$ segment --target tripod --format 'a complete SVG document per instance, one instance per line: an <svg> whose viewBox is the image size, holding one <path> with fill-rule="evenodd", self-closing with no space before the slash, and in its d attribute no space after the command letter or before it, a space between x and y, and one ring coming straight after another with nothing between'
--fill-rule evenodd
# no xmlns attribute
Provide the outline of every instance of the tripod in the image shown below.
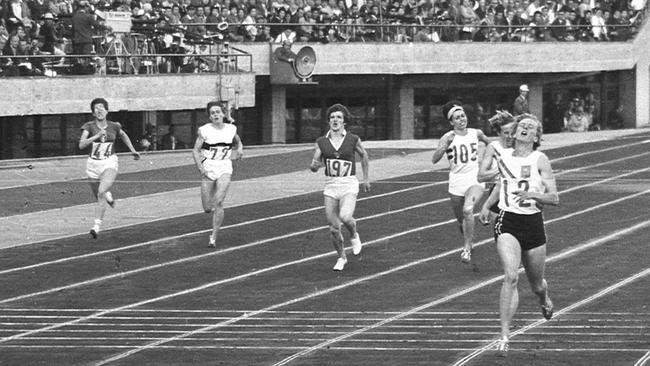
<svg viewBox="0 0 650 366"><path fill-rule="evenodd" d="M106 51L105 55L107 58L113 56L116 58L117 73L121 74L127 72L127 62L131 67L134 74L138 74L138 69L135 65L132 57L123 42L124 34L122 33L115 34L115 38ZM112 50L113 54L110 54Z"/></svg>

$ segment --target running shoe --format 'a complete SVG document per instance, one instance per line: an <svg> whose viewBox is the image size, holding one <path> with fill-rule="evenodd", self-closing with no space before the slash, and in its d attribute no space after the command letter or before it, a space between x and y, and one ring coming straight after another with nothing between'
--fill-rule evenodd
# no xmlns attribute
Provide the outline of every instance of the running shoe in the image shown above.
<svg viewBox="0 0 650 366"><path fill-rule="evenodd" d="M541 306L541 310L543 315L546 320L551 320L552 317L554 312L553 305L549 298L548 301L546 304L542 304Z"/></svg>
<svg viewBox="0 0 650 366"><path fill-rule="evenodd" d="M463 249L461 253L461 261L464 263L470 263L471 259L471 250Z"/></svg>
<svg viewBox="0 0 650 366"><path fill-rule="evenodd" d="M215 238L211 236L210 235L208 247L212 248L216 248L216 238Z"/></svg>
<svg viewBox="0 0 650 366"><path fill-rule="evenodd" d="M112 208L114 208L115 204L115 202L111 193L112 192L106 192L105 194L105 198L107 202L110 206Z"/></svg>
<svg viewBox="0 0 650 366"><path fill-rule="evenodd" d="M496 348L497 354L497 355L501 357L506 357L509 349L509 342L508 338L504 337L497 342Z"/></svg>
<svg viewBox="0 0 650 366"><path fill-rule="evenodd" d="M352 251L354 255L358 255L360 254L362 249L362 245L358 231L351 239Z"/></svg>
<svg viewBox="0 0 650 366"><path fill-rule="evenodd" d="M342 271L347 262L347 259L345 258L338 258L336 263L333 268L334 271Z"/></svg>
<svg viewBox="0 0 650 366"><path fill-rule="evenodd" d="M90 235L91 235L93 239L97 239L98 237L99 229L100 231L99 225L95 224L91 229L90 231Z"/></svg>

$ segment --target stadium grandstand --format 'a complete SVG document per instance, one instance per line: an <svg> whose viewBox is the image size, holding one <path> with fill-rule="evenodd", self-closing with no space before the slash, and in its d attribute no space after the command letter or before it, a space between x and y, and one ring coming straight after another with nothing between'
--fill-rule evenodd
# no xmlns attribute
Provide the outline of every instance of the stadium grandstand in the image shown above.
<svg viewBox="0 0 650 366"><path fill-rule="evenodd" d="M209 100L230 100L242 139L247 145L313 142L327 127L322 117L326 107L338 101L349 106L355 118L352 130L366 140L439 138L449 127L441 114L442 105L450 99L460 99L466 105L471 125L489 131L487 120L498 109L511 110L521 85L526 85L530 112L542 117L547 131L570 129L569 120L575 114L587 119L586 129L641 128L650 123L650 31L647 24L648 7L644 0L550 0L405 1L235 0L137 1L1 0L0 17L0 160L81 154L77 146L80 126L89 119L89 101L96 96L110 100L112 120L120 121L133 139L152 141L141 149L165 150L162 138L172 126L178 141L193 142L198 127L207 120L203 109ZM285 65L273 55L285 44L297 58ZM293 74L301 68L309 68L308 75Z"/></svg>

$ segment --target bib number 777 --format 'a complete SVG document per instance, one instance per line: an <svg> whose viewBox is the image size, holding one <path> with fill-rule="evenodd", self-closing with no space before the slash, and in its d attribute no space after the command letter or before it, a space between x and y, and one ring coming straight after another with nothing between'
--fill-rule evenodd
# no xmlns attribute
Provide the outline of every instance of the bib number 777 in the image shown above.
<svg viewBox="0 0 650 366"><path fill-rule="evenodd" d="M325 161L326 175L332 177L339 177L350 176L352 171L352 162L350 161L338 159L326 159Z"/></svg>

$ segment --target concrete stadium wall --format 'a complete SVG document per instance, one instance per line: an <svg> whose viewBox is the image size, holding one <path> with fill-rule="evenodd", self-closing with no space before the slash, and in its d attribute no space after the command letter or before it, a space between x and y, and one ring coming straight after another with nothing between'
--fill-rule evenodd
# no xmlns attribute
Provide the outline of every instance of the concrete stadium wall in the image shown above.
<svg viewBox="0 0 650 366"><path fill-rule="evenodd" d="M110 110L152 111L202 109L208 101L220 98L233 100L237 92L239 107L255 107L255 75L251 73L236 74L172 74L128 76L114 76L96 77L92 76L47 78L2 78L0 92L0 116L42 115L80 113L89 111L89 102L96 97L103 97L110 101Z"/></svg>
<svg viewBox="0 0 650 366"><path fill-rule="evenodd" d="M314 76L333 74L436 74L459 73L530 73L583 72L632 69L636 60L632 42L616 43L589 42L551 43L413 43L409 44L361 43L309 44L315 51L317 59ZM269 53L272 46L268 44L244 44L237 47L252 54L253 68L257 75L269 75ZM305 44L295 43L291 49L297 53Z"/></svg>

